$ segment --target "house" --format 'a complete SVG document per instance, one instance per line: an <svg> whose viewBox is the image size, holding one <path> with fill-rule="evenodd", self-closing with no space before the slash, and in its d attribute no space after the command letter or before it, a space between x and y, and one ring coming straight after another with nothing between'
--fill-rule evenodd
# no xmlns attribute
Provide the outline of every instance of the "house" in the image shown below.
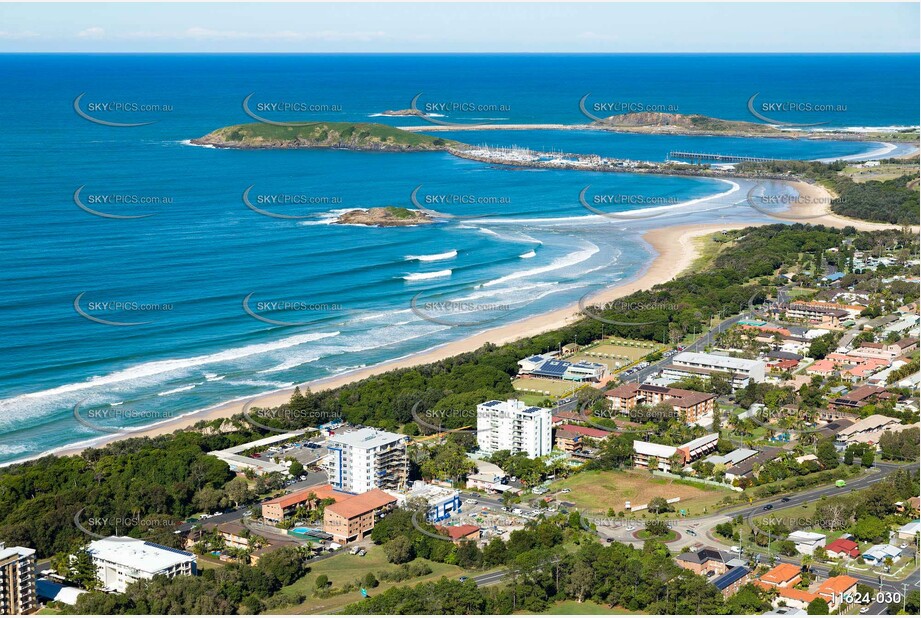
<svg viewBox="0 0 921 618"><path fill-rule="evenodd" d="M754 456L750 457L739 463L728 468L725 475L727 480L731 482L739 478L756 477L757 475L756 471L765 463L778 457L782 449L776 448L764 448L761 452Z"/></svg>
<svg viewBox="0 0 921 618"><path fill-rule="evenodd" d="M838 434L837 441L843 446L858 443L876 445L884 431L900 431L909 427L907 425L903 425L899 419L878 414L874 414L858 421Z"/></svg>
<svg viewBox="0 0 921 618"><path fill-rule="evenodd" d="M719 434L711 433L677 447L642 441L634 440L634 467L648 469L653 460L657 461L656 469L667 472L671 470L671 459L676 456L682 467L716 450Z"/></svg>
<svg viewBox="0 0 921 618"><path fill-rule="evenodd" d="M845 575L838 575L840 576L830 577L815 590L816 594L827 601L830 610L835 611L842 602L843 599L856 593L858 582L856 578Z"/></svg>
<svg viewBox="0 0 921 618"><path fill-rule="evenodd" d="M459 546L462 542L477 541L480 537L481 530L478 526L470 524L450 526L437 526L436 530L440 533L450 537L453 543Z"/></svg>
<svg viewBox="0 0 921 618"><path fill-rule="evenodd" d="M856 559L860 554L858 544L851 539L839 538L824 547L829 558L834 559Z"/></svg>
<svg viewBox="0 0 921 618"><path fill-rule="evenodd" d="M799 530L790 534L787 539L795 544L796 551L805 555L813 555L816 548L824 546L827 542L827 537L823 534Z"/></svg>
<svg viewBox="0 0 921 618"><path fill-rule="evenodd" d="M626 383L605 392L605 396L612 404L615 410L631 410L638 405L652 406L663 403L672 407L676 418L684 418L687 423L694 423L703 417L713 415L717 395L713 393L708 393L648 384Z"/></svg>
<svg viewBox="0 0 921 618"><path fill-rule="evenodd" d="M897 532L898 539L914 542L921 532L921 523L917 520L900 527Z"/></svg>
<svg viewBox="0 0 921 618"><path fill-rule="evenodd" d="M396 505L397 499L393 496L376 488L362 494L350 497L327 506L324 510L324 531L331 536L336 543L345 544L357 540L363 539L373 528L377 519Z"/></svg>
<svg viewBox="0 0 921 618"><path fill-rule="evenodd" d="M758 580L768 586L779 588L785 588L797 585L802 579L801 570L799 566L787 563L781 563L771 569Z"/></svg>
<svg viewBox="0 0 921 618"><path fill-rule="evenodd" d="M815 594L807 591L789 587L775 588L776 596L771 603L775 606L779 606L782 604L788 607L792 607L805 610L812 601L819 597Z"/></svg>
<svg viewBox="0 0 921 618"><path fill-rule="evenodd" d="M710 547L704 547L696 551L692 551L679 554L676 558L677 564L683 568L690 570L699 575L715 574L720 575L726 573L729 569L728 563L735 558L735 555L729 552L723 552Z"/></svg>
<svg viewBox="0 0 921 618"><path fill-rule="evenodd" d="M863 553L864 560L869 564L876 566L884 564L887 558L896 559L902 554L899 548L889 544L879 544L871 547Z"/></svg>
<svg viewBox="0 0 921 618"><path fill-rule="evenodd" d="M562 348L562 356L568 356L579 352L580 348L578 344L573 342L565 345Z"/></svg>
<svg viewBox="0 0 921 618"><path fill-rule="evenodd" d="M837 408L845 408L858 409L866 405L882 400L893 400L898 401L900 395L888 391L884 388L876 386L865 385L857 388L842 396L831 401L830 405Z"/></svg>
<svg viewBox="0 0 921 618"><path fill-rule="evenodd" d="M739 565L732 568L712 581L713 585L722 592L725 599L734 594L751 580L751 572L748 567Z"/></svg>

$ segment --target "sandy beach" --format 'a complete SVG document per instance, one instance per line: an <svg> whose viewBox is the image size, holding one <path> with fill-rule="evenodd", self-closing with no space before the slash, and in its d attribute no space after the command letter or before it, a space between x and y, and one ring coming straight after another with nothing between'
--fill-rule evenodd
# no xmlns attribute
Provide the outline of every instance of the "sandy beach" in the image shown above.
<svg viewBox="0 0 921 618"><path fill-rule="evenodd" d="M483 331L467 338L374 366L300 385L302 390L308 388L313 391L331 389L390 370L429 363L474 350L487 343L499 345L561 327L581 319L578 302L564 308L532 317L521 321ZM595 304L608 302L672 279L689 267L697 256L696 238L721 231L747 227L751 224L722 224L673 226L652 230L643 234L643 239L651 245L656 254L645 271L634 279L608 288L591 297L590 301ZM117 434L101 439L92 446L97 447L125 438L163 435L188 427L201 420L210 420L229 417L241 413L245 403L251 401L254 407L274 407L287 402L293 391L291 387L253 398L247 398L227 403L163 423L149 429L128 434ZM79 454L86 446L57 449L53 454L62 456Z"/></svg>
<svg viewBox="0 0 921 618"><path fill-rule="evenodd" d="M301 384L300 388L315 391L330 389L395 369L430 363L477 349L487 343L499 345L562 327L582 318L577 302L564 308L484 331L469 337L388 362L335 376ZM608 288L589 298L592 304L606 303L672 279L690 267L698 255L697 238L722 231L767 224L754 222L734 224L696 224L666 227L648 231L642 236L656 254L645 271L633 279ZM145 430L102 438L92 445L98 447L124 438L163 435L188 427L199 421L225 418L241 413L246 402L256 407L274 407L287 402L294 390L290 387L259 396L240 399L171 420ZM832 197L824 187L803 182L790 182L803 199L791 205L786 215L776 215L777 220L840 227L852 226L861 231L884 229L893 225L854 220L831 213L829 205ZM76 446L57 450L52 453L61 456L79 454L86 446Z"/></svg>

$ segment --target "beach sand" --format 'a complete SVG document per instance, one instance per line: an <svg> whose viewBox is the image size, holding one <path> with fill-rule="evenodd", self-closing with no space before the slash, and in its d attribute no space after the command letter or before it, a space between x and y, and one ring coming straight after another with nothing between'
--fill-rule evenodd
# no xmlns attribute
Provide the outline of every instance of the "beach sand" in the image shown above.
<svg viewBox="0 0 921 618"><path fill-rule="evenodd" d="M392 361L299 385L302 390L309 389L314 392L334 388L395 369L430 363L477 349L487 343L500 345L568 325L582 318L578 302L564 308L484 331L461 340L442 345ZM660 228L646 232L642 238L651 245L656 254L645 271L632 280L613 286L589 298L590 302L595 305L609 302L674 278L689 268L698 255L697 238L718 232L765 224L754 222L734 224L695 224ZM293 391L291 387L260 396L233 401L163 423L146 430L102 438L92 446L97 447L125 438L163 435L188 427L199 421L225 418L241 413L246 402L255 407L275 407L288 401ZM790 182L804 199L790 206L789 216L777 215L776 219L837 227L852 226L861 231L891 228L896 226L853 220L830 212L831 194L823 187L802 182ZM79 454L85 447L71 447L53 451L56 456Z"/></svg>
<svg viewBox="0 0 921 618"><path fill-rule="evenodd" d="M430 363L477 349L487 343L499 345L565 326L582 318L578 302L564 308L484 331L461 340L449 343L392 361L300 385L301 390L308 388L314 392L334 388L395 369ZM592 304L605 303L670 280L688 268L697 256L697 249L694 238L726 230L745 228L752 224L723 224L673 226L648 231L643 236L657 254L643 273L630 281L610 287L589 298ZM188 427L201 420L210 420L229 417L242 412L244 405L248 402L255 407L273 407L286 403L294 391L291 387L253 398L247 398L227 403L163 423L149 429L125 435L119 434L101 439L92 446L97 447L125 438L150 437L166 434ZM71 447L54 451L55 455L64 456L78 454L86 447Z"/></svg>

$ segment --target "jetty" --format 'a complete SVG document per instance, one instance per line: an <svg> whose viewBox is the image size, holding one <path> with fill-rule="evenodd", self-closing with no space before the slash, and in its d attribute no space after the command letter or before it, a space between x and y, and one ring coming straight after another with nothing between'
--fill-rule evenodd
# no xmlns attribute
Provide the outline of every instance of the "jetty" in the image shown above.
<svg viewBox="0 0 921 618"><path fill-rule="evenodd" d="M707 161L723 163L762 162L768 162L781 161L781 159L725 154L707 153L683 151L670 151L668 154L668 160L678 160L676 159L688 160L696 164Z"/></svg>

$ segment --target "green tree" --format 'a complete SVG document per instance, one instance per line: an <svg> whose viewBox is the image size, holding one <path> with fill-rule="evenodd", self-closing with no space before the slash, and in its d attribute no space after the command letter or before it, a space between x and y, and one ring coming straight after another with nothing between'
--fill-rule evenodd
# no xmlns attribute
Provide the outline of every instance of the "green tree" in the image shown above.
<svg viewBox="0 0 921 618"><path fill-rule="evenodd" d="M809 603L807 607L807 615L829 615L829 609L827 601L822 598L816 598Z"/></svg>
<svg viewBox="0 0 921 618"><path fill-rule="evenodd" d="M399 536L388 541L384 546L385 554L389 562L396 564L403 564L411 561L414 557L414 551L412 542L406 536Z"/></svg>

